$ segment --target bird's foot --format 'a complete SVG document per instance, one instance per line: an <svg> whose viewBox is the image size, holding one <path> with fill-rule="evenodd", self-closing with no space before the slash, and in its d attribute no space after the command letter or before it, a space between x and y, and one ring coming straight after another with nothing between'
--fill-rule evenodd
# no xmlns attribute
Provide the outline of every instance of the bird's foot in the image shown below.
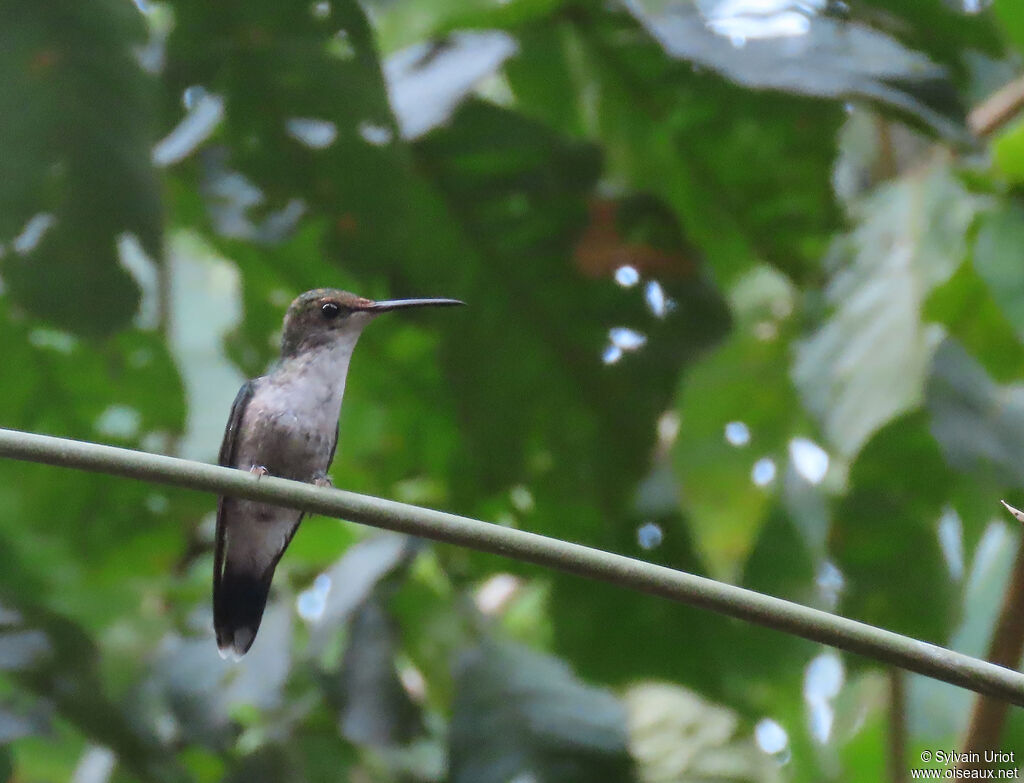
<svg viewBox="0 0 1024 783"><path fill-rule="evenodd" d="M314 485L320 488L334 488L333 480L325 473L318 473L314 476L313 483Z"/></svg>
<svg viewBox="0 0 1024 783"><path fill-rule="evenodd" d="M264 466L255 464L250 467L249 472L255 475L258 479L264 476L269 474L269 470Z"/></svg>

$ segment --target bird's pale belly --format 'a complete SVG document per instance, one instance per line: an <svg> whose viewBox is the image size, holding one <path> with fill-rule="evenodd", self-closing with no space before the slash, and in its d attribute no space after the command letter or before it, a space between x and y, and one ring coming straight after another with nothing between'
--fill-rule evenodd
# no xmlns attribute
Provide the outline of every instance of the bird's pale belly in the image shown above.
<svg viewBox="0 0 1024 783"><path fill-rule="evenodd" d="M237 467L247 469L255 466L264 467L270 475L308 482L327 471L337 426L336 422L326 427L318 425L290 412L273 412L257 409L249 411L255 420L252 427L246 421L243 432L252 434L242 436L237 455Z"/></svg>

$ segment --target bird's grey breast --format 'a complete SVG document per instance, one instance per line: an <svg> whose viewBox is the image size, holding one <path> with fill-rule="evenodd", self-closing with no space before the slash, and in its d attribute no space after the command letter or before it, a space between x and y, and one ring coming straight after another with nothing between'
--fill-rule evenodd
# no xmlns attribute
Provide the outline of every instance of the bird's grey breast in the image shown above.
<svg viewBox="0 0 1024 783"><path fill-rule="evenodd" d="M336 434L344 383L344 374L339 379L336 373L322 373L315 362L307 361L284 366L257 380L255 389L241 421L236 466L244 469L256 465L265 466L271 475L307 481L327 469Z"/></svg>

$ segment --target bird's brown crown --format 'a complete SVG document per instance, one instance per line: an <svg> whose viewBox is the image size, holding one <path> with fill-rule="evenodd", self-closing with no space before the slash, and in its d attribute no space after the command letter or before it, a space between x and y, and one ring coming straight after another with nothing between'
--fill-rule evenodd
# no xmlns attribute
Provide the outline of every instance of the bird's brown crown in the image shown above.
<svg viewBox="0 0 1024 783"><path fill-rule="evenodd" d="M295 354L301 349L314 347L327 342L346 324L353 313L366 311L374 305L373 301L339 289L319 288L302 293L291 302L285 317L282 341L282 356L286 357Z"/></svg>

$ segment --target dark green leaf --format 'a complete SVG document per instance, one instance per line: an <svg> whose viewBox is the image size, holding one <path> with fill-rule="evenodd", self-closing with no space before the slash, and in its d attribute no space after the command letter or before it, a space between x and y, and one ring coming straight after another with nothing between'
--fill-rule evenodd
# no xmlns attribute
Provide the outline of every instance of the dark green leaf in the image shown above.
<svg viewBox="0 0 1024 783"><path fill-rule="evenodd" d="M1021 263L1021 251L1024 246L1024 208L1014 202L1001 209L984 215L980 219L974 246L973 260L975 269L987 285L992 295L1019 336L1024 336L1024 267Z"/></svg>
<svg viewBox="0 0 1024 783"><path fill-rule="evenodd" d="M379 747L403 745L422 730L421 718L399 679L395 666L395 656L398 642L397 631L392 620L379 601L371 598L356 611L349 625L348 641L340 672L340 681L343 703L340 719L341 733L352 742Z"/></svg>
<svg viewBox="0 0 1024 783"><path fill-rule="evenodd" d="M508 644L489 642L466 652L459 664L450 736L450 780L454 783L505 783L519 775L530 776L540 783L588 783L597 779L611 783L634 780L633 764L626 745L625 709L610 693L579 683L563 662Z"/></svg>
<svg viewBox="0 0 1024 783"><path fill-rule="evenodd" d="M645 192L653 193L674 210L689 240L702 250L720 279L729 282L756 261L768 261L801 279L815 264L838 217L828 175L836 152L834 131L843 118L840 108L801 97L743 89L709 72L696 72L670 61L629 16L613 14L573 16L573 22L523 36L523 53L509 65L510 80L526 111L566 124L566 130L597 134L607 150L609 175ZM536 88L532 82L549 78L553 63L557 83L569 80L578 95L593 95L594 102L546 96L551 88ZM576 114L565 117L570 106Z"/></svg>
<svg viewBox="0 0 1024 783"><path fill-rule="evenodd" d="M4 279L13 299L36 316L78 334L103 335L126 326L138 307L138 286L120 263L118 244L121 234L133 233L151 258L160 261L162 224L158 186L150 161L153 85L136 60L132 46L141 42L142 18L130 4L112 0L84 3L62 0L44 5L28 2L7 3L0 38L0 69L7 75L0 88L0 148L14 152L0 158L0 239L13 239L3 261Z"/></svg>
<svg viewBox="0 0 1024 783"><path fill-rule="evenodd" d="M936 530L953 478L934 439L929 434L926 414L919 412L900 417L876 433L860 453L850 472L850 490L837 507L829 545L846 580L842 606L848 615L907 635L940 643L945 641L954 622L955 590L941 553Z"/></svg>
<svg viewBox="0 0 1024 783"><path fill-rule="evenodd" d="M14 609L21 618L17 628L4 631L5 640L0 640L0 656L12 653L19 659L7 661L18 671L12 680L38 698L50 701L62 717L93 741L114 750L126 766L143 779L167 783L177 783L188 779L183 770L166 748L161 746L147 727L135 724L130 714L106 695L101 683L97 650L87 635L74 622L38 606L18 601L2 590L5 607Z"/></svg>
<svg viewBox="0 0 1024 783"><path fill-rule="evenodd" d="M927 389L927 405L931 418L931 430L942 449L947 461L957 470L978 475L1005 487L1024 487L1024 389L1017 387L999 387L987 375L982 367L954 340L948 338L936 350Z"/></svg>
<svg viewBox="0 0 1024 783"><path fill-rule="evenodd" d="M963 142L969 138L964 126L964 109L944 70L919 53L908 50L897 41L866 26L820 15L792 12L789 21L801 20L799 33L746 40L742 33L730 32L729 24L742 23L742 18L725 16L709 21L694 5L671 0L633 0L628 7L671 56L719 71L728 78L749 87L783 90L800 94L842 99L858 97L878 102L931 127L938 134Z"/></svg>
<svg viewBox="0 0 1024 783"><path fill-rule="evenodd" d="M963 264L948 282L935 289L928 299L924 311L925 318L930 321L937 321L981 362L988 373L1003 381L1019 377L1024 367L1024 349L1018 337L1018 332L995 297L1004 297L984 281L978 271L977 245L974 264Z"/></svg>
<svg viewBox="0 0 1024 783"><path fill-rule="evenodd" d="M304 779L287 748L274 744L267 744L240 759L224 778L224 783L298 783Z"/></svg>
<svg viewBox="0 0 1024 783"><path fill-rule="evenodd" d="M52 707L34 698L27 704L16 703L23 701L28 702L28 699L20 699L6 698L0 701L0 748L24 737L35 735L43 735L51 730ZM1 771L0 780L5 780ZM2 770L2 761L0 761L0 770Z"/></svg>

